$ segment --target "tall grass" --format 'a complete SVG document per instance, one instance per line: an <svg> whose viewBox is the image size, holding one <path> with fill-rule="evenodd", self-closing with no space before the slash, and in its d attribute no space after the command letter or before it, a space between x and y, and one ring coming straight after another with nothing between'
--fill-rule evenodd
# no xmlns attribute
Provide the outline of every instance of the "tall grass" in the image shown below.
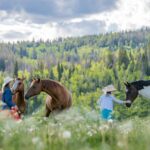
<svg viewBox="0 0 150 150"><path fill-rule="evenodd" d="M15 122L11 120L0 120L0 149L9 150L27 150L25 149L34 150L79 150L97 150L101 149L106 150L126 150L130 149L143 150L150 149L149 143L150 135L150 118L141 119L137 118L132 119L121 122L114 121L111 125L101 121L97 112L93 111L91 112L85 109L73 108L69 110L59 114L53 114L47 119L42 117L37 113L29 117L24 118L23 122Z"/></svg>

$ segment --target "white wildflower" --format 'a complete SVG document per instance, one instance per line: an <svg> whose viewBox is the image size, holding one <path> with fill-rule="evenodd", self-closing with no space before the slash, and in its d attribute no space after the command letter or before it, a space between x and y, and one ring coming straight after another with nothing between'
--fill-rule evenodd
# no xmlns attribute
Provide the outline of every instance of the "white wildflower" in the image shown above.
<svg viewBox="0 0 150 150"><path fill-rule="evenodd" d="M119 127L119 130L123 133L128 134L131 130L132 132L133 126L133 125L132 121L129 121L125 123Z"/></svg>
<svg viewBox="0 0 150 150"><path fill-rule="evenodd" d="M32 138L32 143L35 144L37 150L39 150L43 149L44 145L40 138L41 137L36 137Z"/></svg>
<svg viewBox="0 0 150 150"><path fill-rule="evenodd" d="M66 131L63 132L62 137L66 139L70 138L71 136L71 132L66 130Z"/></svg>
<svg viewBox="0 0 150 150"><path fill-rule="evenodd" d="M35 144L39 143L40 139L39 137L35 137L33 138L32 139L32 143Z"/></svg>
<svg viewBox="0 0 150 150"><path fill-rule="evenodd" d="M88 136L92 136L93 135L91 131L88 131L87 134Z"/></svg>
<svg viewBox="0 0 150 150"><path fill-rule="evenodd" d="M108 123L113 123L113 121L114 120L110 119L109 118Z"/></svg>
<svg viewBox="0 0 150 150"><path fill-rule="evenodd" d="M120 141L116 144L121 148L125 147L124 146L124 144Z"/></svg>
<svg viewBox="0 0 150 150"><path fill-rule="evenodd" d="M18 119L20 120L17 120L16 124L17 122L18 124L22 122L22 119Z"/></svg>
<svg viewBox="0 0 150 150"><path fill-rule="evenodd" d="M34 128L29 128L28 131L30 132L32 132L36 129Z"/></svg>
<svg viewBox="0 0 150 150"><path fill-rule="evenodd" d="M58 126L62 126L62 125L61 121L59 124L58 122Z"/></svg>
<svg viewBox="0 0 150 150"><path fill-rule="evenodd" d="M5 133L6 133L6 130L3 129L2 132Z"/></svg>
<svg viewBox="0 0 150 150"><path fill-rule="evenodd" d="M32 115L35 115L35 112L33 112Z"/></svg>
<svg viewBox="0 0 150 150"><path fill-rule="evenodd" d="M99 131L104 131L109 129L109 126L107 125L102 125L99 127Z"/></svg>
<svg viewBox="0 0 150 150"><path fill-rule="evenodd" d="M46 121L48 120L48 117L44 117L43 120Z"/></svg>

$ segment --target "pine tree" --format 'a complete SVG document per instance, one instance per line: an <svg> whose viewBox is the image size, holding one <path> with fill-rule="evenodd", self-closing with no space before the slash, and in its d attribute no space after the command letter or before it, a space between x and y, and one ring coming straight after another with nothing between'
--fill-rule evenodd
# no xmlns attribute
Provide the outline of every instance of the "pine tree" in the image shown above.
<svg viewBox="0 0 150 150"><path fill-rule="evenodd" d="M68 77L70 80L72 73L72 71L70 67L69 69Z"/></svg>
<svg viewBox="0 0 150 150"><path fill-rule="evenodd" d="M50 71L50 79L53 79L54 81L55 78L52 68Z"/></svg>
<svg viewBox="0 0 150 150"><path fill-rule="evenodd" d="M34 50L32 52L32 59L37 59L37 52L38 51Z"/></svg>
<svg viewBox="0 0 150 150"><path fill-rule="evenodd" d="M142 56L142 71L145 75L149 76L150 74L150 67L149 62L150 64L148 56L148 49L146 49L144 54Z"/></svg>
<svg viewBox="0 0 150 150"><path fill-rule="evenodd" d="M119 69L123 63L125 66L125 68L126 70L129 64L129 60L126 50L120 49L118 53L118 61Z"/></svg>
<svg viewBox="0 0 150 150"><path fill-rule="evenodd" d="M14 71L13 75L16 77L18 76L18 62L16 61L14 65Z"/></svg>
<svg viewBox="0 0 150 150"><path fill-rule="evenodd" d="M58 81L60 81L62 76L61 67L60 63L59 62L57 66L58 76Z"/></svg>
<svg viewBox="0 0 150 150"><path fill-rule="evenodd" d="M5 65L5 60L4 59L0 59L0 71L5 71L6 66Z"/></svg>

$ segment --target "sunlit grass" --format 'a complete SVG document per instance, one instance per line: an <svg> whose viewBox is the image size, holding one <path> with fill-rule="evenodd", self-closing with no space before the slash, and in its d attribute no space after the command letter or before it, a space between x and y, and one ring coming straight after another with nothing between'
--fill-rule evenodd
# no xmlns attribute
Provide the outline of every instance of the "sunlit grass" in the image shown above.
<svg viewBox="0 0 150 150"><path fill-rule="evenodd" d="M36 113L31 116L27 117L26 116L22 122L15 122L11 120L0 120L0 148L8 150L22 150L26 149L33 150L37 149L42 150L50 150L48 149L57 150L69 150L67 149L75 150L79 149L84 150L93 150L103 149L110 150L108 149L119 150L134 149L138 150L149 149L150 129L150 118L141 119L137 118L132 119L121 122L116 121L111 124L106 123L101 121L97 112L93 111L91 112L85 109L73 108L65 112L57 114L53 114L47 119L41 116L39 112Z"/></svg>

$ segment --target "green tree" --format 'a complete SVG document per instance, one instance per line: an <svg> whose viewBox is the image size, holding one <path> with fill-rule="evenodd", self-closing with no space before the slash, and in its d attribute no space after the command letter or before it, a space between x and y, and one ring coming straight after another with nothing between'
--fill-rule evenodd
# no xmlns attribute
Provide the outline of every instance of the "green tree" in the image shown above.
<svg viewBox="0 0 150 150"><path fill-rule="evenodd" d="M62 77L63 71L63 65L59 63L58 63L57 67L58 75L58 81L60 81Z"/></svg>
<svg viewBox="0 0 150 150"><path fill-rule="evenodd" d="M18 66L18 62L16 61L14 65L14 70L13 74L16 78L18 75L18 69L19 71Z"/></svg>
<svg viewBox="0 0 150 150"><path fill-rule="evenodd" d="M50 79L53 79L54 81L55 78L52 68L50 71Z"/></svg>
<svg viewBox="0 0 150 150"><path fill-rule="evenodd" d="M6 65L5 64L5 60L4 59L0 59L0 71L5 71Z"/></svg>
<svg viewBox="0 0 150 150"><path fill-rule="evenodd" d="M37 52L38 51L34 50L32 52L32 59L37 59Z"/></svg>
<svg viewBox="0 0 150 150"><path fill-rule="evenodd" d="M123 63L125 65L125 69L127 69L129 63L129 59L126 51L127 50L119 49L118 54L118 63L119 69Z"/></svg>

